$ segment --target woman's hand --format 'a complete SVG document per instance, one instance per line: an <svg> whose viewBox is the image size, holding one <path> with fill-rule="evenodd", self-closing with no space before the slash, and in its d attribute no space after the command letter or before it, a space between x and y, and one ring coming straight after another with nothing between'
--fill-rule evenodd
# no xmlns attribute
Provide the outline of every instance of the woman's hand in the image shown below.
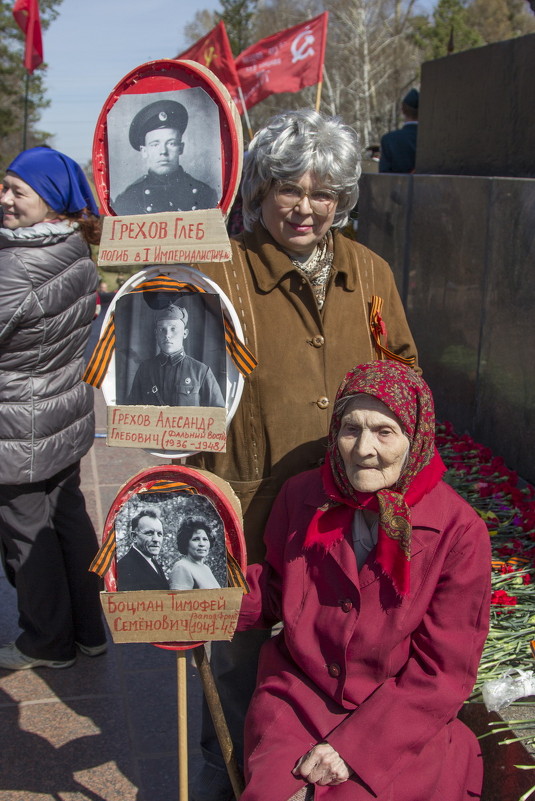
<svg viewBox="0 0 535 801"><path fill-rule="evenodd" d="M337 785L346 781L354 772L333 748L327 743L322 743L314 747L298 761L292 772L294 776L301 777L309 783L321 785Z"/></svg>

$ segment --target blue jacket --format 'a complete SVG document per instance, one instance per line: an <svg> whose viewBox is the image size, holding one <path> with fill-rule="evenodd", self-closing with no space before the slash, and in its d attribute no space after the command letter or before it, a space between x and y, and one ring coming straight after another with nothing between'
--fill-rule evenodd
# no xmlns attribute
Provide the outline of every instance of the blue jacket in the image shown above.
<svg viewBox="0 0 535 801"><path fill-rule="evenodd" d="M392 131L384 135L381 140L381 147L379 167L379 172L406 173L413 172L415 166L418 124L415 122L408 122L400 129Z"/></svg>

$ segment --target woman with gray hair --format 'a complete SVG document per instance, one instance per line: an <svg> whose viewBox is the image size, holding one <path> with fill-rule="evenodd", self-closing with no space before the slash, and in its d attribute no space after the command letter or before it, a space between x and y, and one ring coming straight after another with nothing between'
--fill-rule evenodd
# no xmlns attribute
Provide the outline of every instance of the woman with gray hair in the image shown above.
<svg viewBox="0 0 535 801"><path fill-rule="evenodd" d="M299 179L307 174L316 179L313 196L308 198L314 211L322 217L327 209L330 226L338 228L345 226L351 210L356 204L358 197L358 182L361 172L358 136L354 129L341 123L337 118L327 118L310 109L298 112L292 112L289 126L289 114L282 114L272 119L252 140L244 166L242 195L244 206L244 223L246 230L252 231L255 223L262 218L262 204L275 183L278 198L288 201L295 199L292 195L280 191L286 182L300 184ZM295 195L296 202L303 198L300 192Z"/></svg>
<svg viewBox="0 0 535 801"><path fill-rule="evenodd" d="M339 120L307 109L275 115L253 138L246 157L242 186L245 231L232 242L232 261L225 264L199 265L199 269L217 283L229 297L240 318L246 343L258 358L258 367L246 378L241 403L230 425L225 454L206 453L189 460L227 480L241 500L249 563L264 558L263 530L275 497L288 477L318 466L325 457L331 404L341 379L355 363L392 358L413 366L416 361L416 350L390 267L379 257L341 232L357 200L360 171L360 150L356 132ZM219 687L238 755L242 746L242 720L255 682L257 646L264 633L251 631L238 634L231 643L215 643L211 652L214 676L225 675ZM192 801L225 801L233 796L209 721L204 722L202 745L206 763L194 784Z"/></svg>

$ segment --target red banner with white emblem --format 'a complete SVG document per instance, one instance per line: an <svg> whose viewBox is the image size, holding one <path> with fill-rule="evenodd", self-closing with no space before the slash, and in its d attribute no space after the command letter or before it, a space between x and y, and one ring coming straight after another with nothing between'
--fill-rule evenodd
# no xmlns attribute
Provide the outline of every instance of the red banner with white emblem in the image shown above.
<svg viewBox="0 0 535 801"><path fill-rule="evenodd" d="M210 32L200 39L187 50L175 57L180 60L187 59L200 63L214 73L225 86L234 100L238 103L238 94L239 80L227 33L223 21L220 21Z"/></svg>
<svg viewBox="0 0 535 801"><path fill-rule="evenodd" d="M296 92L303 88L321 82L322 77L327 30L328 11L324 13L306 22L280 32L261 40L241 53L236 60L236 67L246 106L250 108L273 93Z"/></svg>

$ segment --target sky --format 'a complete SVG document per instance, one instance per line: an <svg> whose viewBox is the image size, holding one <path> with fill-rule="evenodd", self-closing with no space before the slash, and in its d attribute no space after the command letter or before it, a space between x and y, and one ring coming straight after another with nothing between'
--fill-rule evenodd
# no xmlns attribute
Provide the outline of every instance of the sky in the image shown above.
<svg viewBox="0 0 535 801"><path fill-rule="evenodd" d="M184 26L193 20L196 11L203 9L215 10L220 8L218 0L91 0L90 4L79 0L63 0L58 17L43 34L44 56L48 67L45 80L50 106L42 112L39 128L53 135L47 143L85 165L91 158L93 137L97 120L103 105L115 85L131 70L149 61L173 57L190 45L183 38Z"/></svg>
<svg viewBox="0 0 535 801"><path fill-rule="evenodd" d="M133 69L149 61L173 57L190 45L183 37L184 26L193 21L196 12L203 9L220 10L219 0L92 0L88 4L82 0L63 0L58 17L43 34L44 56L48 67L45 80L50 106L42 112L39 128L52 134L47 143L85 165L91 160L93 137L98 116L108 96L116 84ZM421 0L419 5L425 8L433 5L433 0Z"/></svg>

